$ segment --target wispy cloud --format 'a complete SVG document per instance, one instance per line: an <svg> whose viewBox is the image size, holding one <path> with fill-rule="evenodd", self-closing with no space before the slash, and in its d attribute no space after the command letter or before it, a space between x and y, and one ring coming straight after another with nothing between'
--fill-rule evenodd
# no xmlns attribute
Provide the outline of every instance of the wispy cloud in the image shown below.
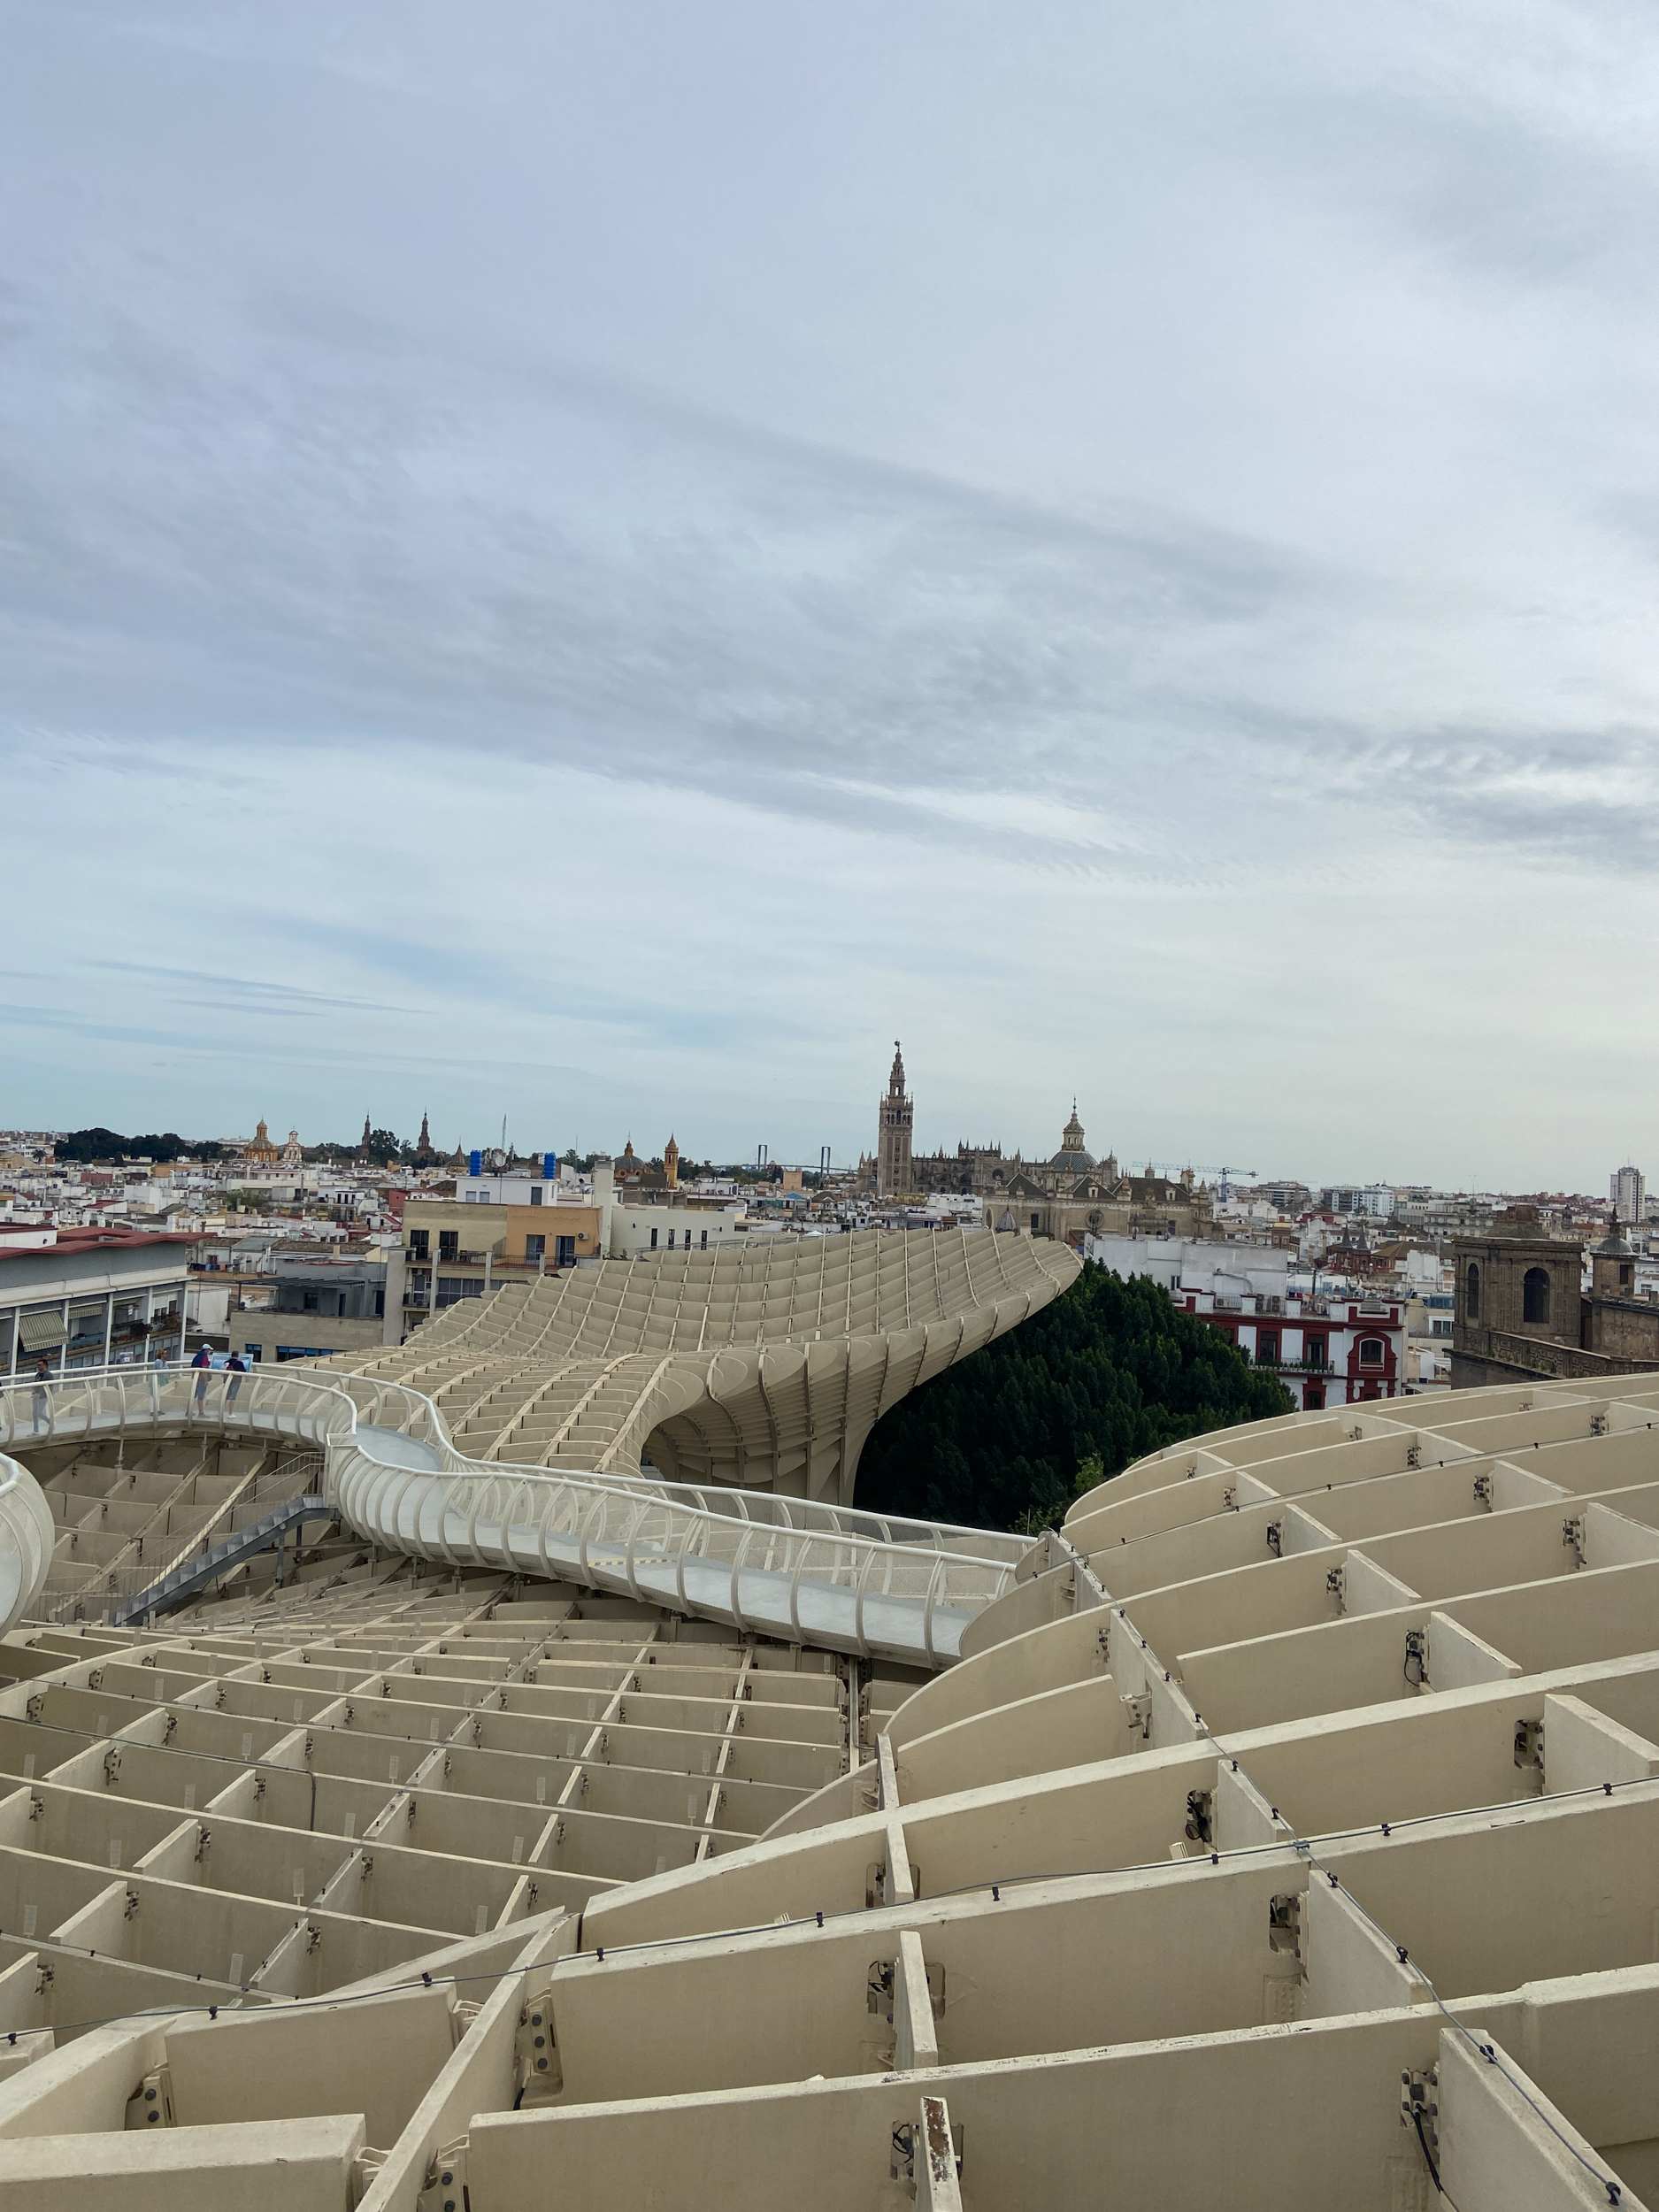
<svg viewBox="0 0 1659 2212"><path fill-rule="evenodd" d="M692 20L664 5L623 24L571 9L219 11L112 4L5 10L11 63L0 104L0 738L20 824L10 1056L25 1118L246 1121L287 1068L296 1116L357 1118L365 1074L442 1113L634 1118L678 1096L698 1148L770 1113L853 1148L893 1026L916 1038L962 1128L1041 1142L1048 1094L1095 1087L1120 1150L1234 1157L1240 1123L1317 1167L1464 1175L1471 1151L1580 1146L1580 1178L1629 1119L1555 1054L1551 1111L1494 1133L1481 1102L1535 1056L1534 991L1562 993L1575 942L1541 923L1610 879L1639 917L1659 841L1659 698L1650 623L1659 470L1650 437L1659 33L1631 6L1411 7L1361 19L1292 1L1136 18L1047 0L1012 17L937 5ZM1435 1134L1404 1130L1384 1097L1315 1112L1333 1024L1415 1026L1446 1072ZM1638 1026L1652 987L1632 946L1602 960ZM1357 900L1369 905L1363 991L1341 949ZM1484 1085L1458 1004L1479 979Z"/></svg>

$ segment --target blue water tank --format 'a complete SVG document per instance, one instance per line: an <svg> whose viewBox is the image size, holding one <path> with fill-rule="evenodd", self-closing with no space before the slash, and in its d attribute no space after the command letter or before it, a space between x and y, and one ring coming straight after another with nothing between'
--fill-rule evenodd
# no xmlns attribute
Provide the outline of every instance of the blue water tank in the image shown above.
<svg viewBox="0 0 1659 2212"><path fill-rule="evenodd" d="M551 1181L557 1179L558 1161L556 1152L549 1151L543 1156L543 1172L545 1179Z"/></svg>
<svg viewBox="0 0 1659 2212"><path fill-rule="evenodd" d="M469 1177L479 1178L482 1172L482 1150L472 1150L469 1155Z"/></svg>

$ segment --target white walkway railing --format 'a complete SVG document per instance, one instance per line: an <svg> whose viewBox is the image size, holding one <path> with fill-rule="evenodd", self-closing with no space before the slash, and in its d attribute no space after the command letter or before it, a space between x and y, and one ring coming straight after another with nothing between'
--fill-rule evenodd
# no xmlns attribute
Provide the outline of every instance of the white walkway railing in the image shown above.
<svg viewBox="0 0 1659 2212"><path fill-rule="evenodd" d="M583 1584L765 1634L937 1667L956 1658L966 1624L1011 1586L1029 1539L873 1515L798 1499L471 1460L456 1450L433 1401L396 1383L296 1369L247 1372L155 1366L88 1370L62 1379L0 1386L0 1628L25 1616L44 1583L54 1535L50 1513L31 1476L4 1453L12 1446L191 1431L296 1438L326 1453L326 1493L355 1532L385 1548L459 1567L478 1566Z"/></svg>

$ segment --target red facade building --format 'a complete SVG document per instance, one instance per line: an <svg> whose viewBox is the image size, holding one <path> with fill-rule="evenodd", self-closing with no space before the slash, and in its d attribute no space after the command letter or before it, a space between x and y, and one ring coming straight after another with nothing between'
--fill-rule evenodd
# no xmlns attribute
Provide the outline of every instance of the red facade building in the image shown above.
<svg viewBox="0 0 1659 2212"><path fill-rule="evenodd" d="M1393 1398L1402 1391L1405 1325L1401 1302L1329 1295L1242 1296L1233 1299L1179 1288L1171 1294L1176 1303L1223 1333L1256 1364L1274 1371L1291 1392L1299 1409L1310 1410Z"/></svg>

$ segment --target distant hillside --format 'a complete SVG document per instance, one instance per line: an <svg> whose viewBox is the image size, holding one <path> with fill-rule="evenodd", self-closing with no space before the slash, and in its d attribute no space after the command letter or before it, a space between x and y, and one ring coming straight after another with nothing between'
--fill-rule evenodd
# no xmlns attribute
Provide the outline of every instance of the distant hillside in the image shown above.
<svg viewBox="0 0 1659 2212"><path fill-rule="evenodd" d="M860 1508L999 1528L1056 1526L1074 1497L1136 1458L1192 1434L1294 1410L1290 1395L1272 1375L1253 1370L1217 1331L1172 1307L1166 1293L1145 1278L1127 1282L1090 1263L1068 1291L1043 1311L908 1396L876 1425L864 1450L856 1478L856 1503Z"/></svg>

